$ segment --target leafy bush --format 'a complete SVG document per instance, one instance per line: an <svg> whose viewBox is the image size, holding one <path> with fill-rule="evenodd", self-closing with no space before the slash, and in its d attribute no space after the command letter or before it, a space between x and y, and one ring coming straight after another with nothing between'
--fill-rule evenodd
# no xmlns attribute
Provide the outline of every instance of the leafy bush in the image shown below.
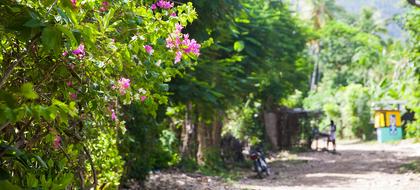
<svg viewBox="0 0 420 190"><path fill-rule="evenodd" d="M142 103L137 102L130 105L125 108L125 119L127 132L121 135L120 154L125 162L124 169L124 181L132 179L140 181L144 181L149 173L149 172L153 170L165 168L177 161L176 153L174 147L172 147L174 138L167 130L163 130L163 126L158 118L152 116L147 114L147 110ZM161 113L162 111L157 112Z"/></svg>
<svg viewBox="0 0 420 190"><path fill-rule="evenodd" d="M338 100L341 113L342 123L342 128L348 128L344 131L343 136L348 137L355 137L363 139L368 139L372 137L373 132L374 128L370 123L371 113L371 109L369 105L370 96L367 88L356 84L352 84L343 88L338 92L336 96ZM348 129L351 129L351 134L350 132Z"/></svg>
<svg viewBox="0 0 420 190"><path fill-rule="evenodd" d="M259 144L264 138L264 131L259 120L259 112L260 104L257 102L252 102L249 100L243 107L239 108L235 108L230 111L229 115L230 121L224 129L224 133L230 133L236 138L242 141L245 141L253 145Z"/></svg>
<svg viewBox="0 0 420 190"><path fill-rule="evenodd" d="M183 33L182 28L197 18L196 13L190 2L176 6L170 1L153 9L143 1L88 1L65 0L55 1L21 1L5 0L0 2L0 77L0 142L13 149L0 150L0 162L3 172L9 174L4 178L0 179L1 183L13 183L25 189L55 189L78 188L82 189L99 188L116 188L122 173L123 159L128 160L127 154L119 156L117 147L122 141L130 142L135 131L144 136L144 140L149 140L152 146L156 145L156 150L146 153L152 158L133 160L140 163L138 169L146 171L157 165L164 165L172 156L164 151L159 139L161 129L153 122L159 105L167 102L168 81L192 65L191 63L199 54L200 45L193 39ZM130 121L123 108L134 102L141 105L143 115L130 124L131 135L123 136L126 130L124 120ZM12 155L32 155L22 160L21 156L2 156L8 152ZM129 143L124 143L134 150L139 149ZM135 125L144 120L147 125ZM145 142L139 145L151 149Z"/></svg>

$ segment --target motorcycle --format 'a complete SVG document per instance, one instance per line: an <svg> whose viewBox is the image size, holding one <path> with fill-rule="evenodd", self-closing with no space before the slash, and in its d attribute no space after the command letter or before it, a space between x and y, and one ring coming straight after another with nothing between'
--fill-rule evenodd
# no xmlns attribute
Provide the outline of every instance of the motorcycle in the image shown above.
<svg viewBox="0 0 420 190"><path fill-rule="evenodd" d="M263 178L264 174L267 176L271 175L270 174L268 166L263 155L261 151L257 150L252 152L251 151L250 157L252 161L253 159L254 165L254 169L257 173L259 178Z"/></svg>

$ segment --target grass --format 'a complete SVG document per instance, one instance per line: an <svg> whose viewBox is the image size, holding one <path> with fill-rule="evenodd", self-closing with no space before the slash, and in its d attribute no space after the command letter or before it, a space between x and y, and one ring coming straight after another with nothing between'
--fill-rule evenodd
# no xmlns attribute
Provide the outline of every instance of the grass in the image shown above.
<svg viewBox="0 0 420 190"><path fill-rule="evenodd" d="M403 173L409 172L420 173L420 160L416 160L409 163L403 164L400 167L400 172Z"/></svg>
<svg viewBox="0 0 420 190"><path fill-rule="evenodd" d="M205 165L201 166L197 164L194 160L186 160L179 164L178 166L182 171L192 173L198 173L207 176L215 176L220 177L220 179L227 183L231 183L238 180L243 176L243 172L241 172L243 168L251 168L252 164L251 162L247 161L233 164L228 166L223 163L224 162L216 161L210 162Z"/></svg>
<svg viewBox="0 0 420 190"><path fill-rule="evenodd" d="M290 153L295 154L305 152L307 152L311 150L306 147L300 146L295 146L297 147L292 147L289 151Z"/></svg>
<svg viewBox="0 0 420 190"><path fill-rule="evenodd" d="M202 175L211 176L217 176L221 178L224 182L230 183L238 180L242 177L242 173L236 169L231 170L225 169L227 168L221 169L216 169L203 166L204 167L199 167L198 172L204 174Z"/></svg>

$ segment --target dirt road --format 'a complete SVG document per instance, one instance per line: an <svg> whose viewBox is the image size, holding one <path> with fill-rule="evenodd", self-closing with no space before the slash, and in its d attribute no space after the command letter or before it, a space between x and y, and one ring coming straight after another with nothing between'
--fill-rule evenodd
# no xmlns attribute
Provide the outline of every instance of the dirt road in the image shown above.
<svg viewBox="0 0 420 190"><path fill-rule="evenodd" d="M206 176L196 173L183 173L179 171L165 171L150 175L150 179L147 183L147 190L167 189L176 190L229 190L246 189L269 190L315 190L319 189L336 190L420 190L420 174L413 173L409 171L404 172L400 171L401 165L420 159L420 144L416 144L408 141L403 141L397 144L379 144L375 142L366 143L356 142L342 142L337 145L337 154L333 154L329 152L317 151L292 154L285 152L278 153L270 160L271 176L264 179L257 179L255 173L250 169L240 169L240 180L228 183L223 181L220 177L214 177ZM133 189L144 189L142 188L130 188Z"/></svg>
<svg viewBox="0 0 420 190"><path fill-rule="evenodd" d="M248 189L273 190L280 189L284 190L291 189L312 189L341 189L339 190L351 189L406 190L413 190L420 189L420 175L409 172L401 172L400 169L401 164L408 163L414 160L420 160L420 144L414 144L406 141L396 144L388 144L368 143L350 142L338 144L337 147L338 154L332 154L328 152L311 152L299 153L295 155L288 155L285 153L278 158L272 160L270 164L273 174L265 179L255 179L252 173L245 174L246 177L233 184L233 187L241 189Z"/></svg>

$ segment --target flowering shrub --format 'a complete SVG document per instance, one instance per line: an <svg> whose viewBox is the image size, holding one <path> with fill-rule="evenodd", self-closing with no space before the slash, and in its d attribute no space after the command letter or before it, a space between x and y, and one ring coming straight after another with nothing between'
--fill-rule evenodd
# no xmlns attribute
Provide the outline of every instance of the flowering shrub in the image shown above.
<svg viewBox="0 0 420 190"><path fill-rule="evenodd" d="M76 186L83 188L100 185L115 186L119 184L123 163L117 149L117 133L124 137L126 118L121 107L138 101L148 115L154 115L159 104L167 103L167 82L186 67L192 66L189 62L198 56L200 45L186 34L182 34L181 29L197 17L191 3L174 6L173 2L160 0L151 5L133 1L98 1L76 0L49 1L40 3L7 0L0 2L0 29L2 49L0 70L4 71L0 85L0 125L2 145L9 147L6 152L2 148L0 155L10 155L1 159L8 174L7 182L24 188L63 189ZM28 160L27 168L17 167L21 159L13 155L23 151L37 158ZM180 39L171 47L166 47L165 39ZM50 176L56 178L45 180Z"/></svg>
<svg viewBox="0 0 420 190"><path fill-rule="evenodd" d="M194 39L190 40L188 34L182 34L182 32L183 26L177 23L176 25L175 23L175 30L170 34L168 38L166 38L166 47L176 52L175 60L174 63L180 62L183 54L192 54L198 57L200 53L199 50L201 46Z"/></svg>

